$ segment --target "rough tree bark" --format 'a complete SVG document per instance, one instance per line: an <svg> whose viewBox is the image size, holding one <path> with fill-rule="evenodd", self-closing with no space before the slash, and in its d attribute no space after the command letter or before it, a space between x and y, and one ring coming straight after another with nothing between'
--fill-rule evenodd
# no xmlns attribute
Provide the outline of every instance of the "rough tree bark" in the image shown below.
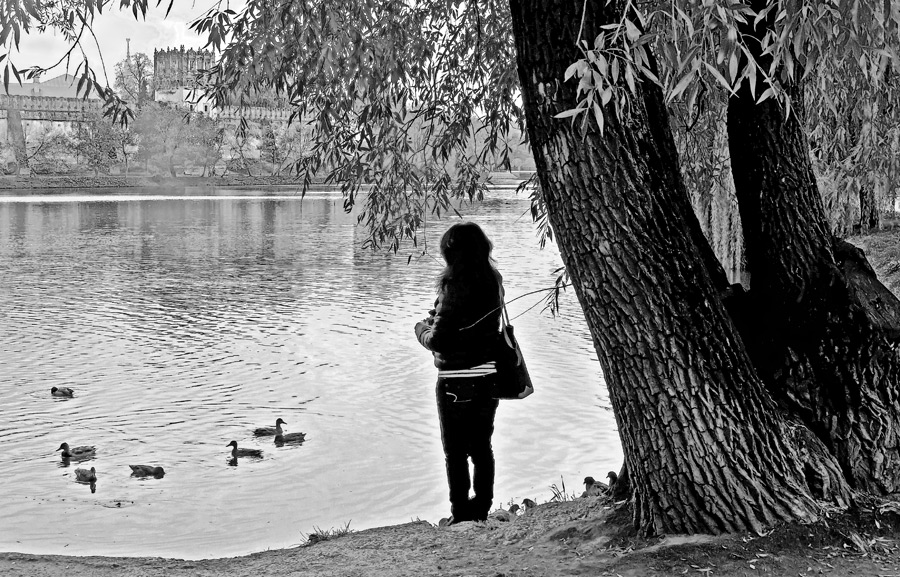
<svg viewBox="0 0 900 577"><path fill-rule="evenodd" d="M862 252L831 234L810 161L809 146L799 119L804 107L796 89L790 117L772 98L756 105L747 85L729 102L728 127L733 173L742 221L751 288L740 330L760 374L776 398L818 435L838 461L851 487L884 495L900 491L900 352L900 301L878 281ZM762 37L764 21L755 29L745 31ZM753 1L755 10L765 3L761 0Z"/></svg>
<svg viewBox="0 0 900 577"><path fill-rule="evenodd" d="M726 282L720 267L709 262L710 249L693 214L681 177L660 91L643 82L626 119L610 118L603 136L593 126L584 135L572 122L551 117L576 105L575 82L563 83L564 70L580 56L575 47L584 8L584 38L593 38L603 24L620 21L620 3L541 0L510 1L529 136L555 237L581 303L606 377L635 495L635 522L644 533L733 531L760 528L777 521L815 518L818 508L811 497L806 459L816 463L815 470L833 473L823 484L830 496L847 497L846 488L821 457L817 441L783 420L758 377L718 295Z"/></svg>

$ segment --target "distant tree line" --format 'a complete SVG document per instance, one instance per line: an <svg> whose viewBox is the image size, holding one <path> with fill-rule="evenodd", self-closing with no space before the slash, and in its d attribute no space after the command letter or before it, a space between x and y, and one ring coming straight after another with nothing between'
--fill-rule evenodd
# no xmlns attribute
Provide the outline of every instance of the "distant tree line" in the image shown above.
<svg viewBox="0 0 900 577"><path fill-rule="evenodd" d="M136 171L147 174L214 176L231 172L257 176L282 174L298 161L305 151L303 126L265 121L248 124L244 131L238 130L235 122L214 119L207 115L149 101L140 110L131 124L126 128L112 124L98 113L84 122L63 123L27 122L24 127L26 160L30 173L40 175L91 172L96 175L114 173L127 175ZM8 143L4 154L7 167L14 157Z"/></svg>

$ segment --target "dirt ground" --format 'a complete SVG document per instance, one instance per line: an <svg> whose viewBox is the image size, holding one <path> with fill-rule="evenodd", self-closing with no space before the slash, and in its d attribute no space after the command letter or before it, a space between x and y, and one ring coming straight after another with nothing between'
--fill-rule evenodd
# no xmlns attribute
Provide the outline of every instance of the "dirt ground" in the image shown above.
<svg viewBox="0 0 900 577"><path fill-rule="evenodd" d="M628 504L613 505L598 496L563 502L542 504L508 522L465 523L442 528L423 521L357 532L290 549L263 552L243 557L194 561L154 558L75 557L0 553L0 576L48 577L77 575L98 576L298 576L387 577L437 575L504 577L587 575L633 577L681 575L716 576L843 576L900 577L900 517L877 517L872 511L836 516L812 525L778 526L766 535L732 535L727 537L683 536L645 540L638 538L631 527Z"/></svg>

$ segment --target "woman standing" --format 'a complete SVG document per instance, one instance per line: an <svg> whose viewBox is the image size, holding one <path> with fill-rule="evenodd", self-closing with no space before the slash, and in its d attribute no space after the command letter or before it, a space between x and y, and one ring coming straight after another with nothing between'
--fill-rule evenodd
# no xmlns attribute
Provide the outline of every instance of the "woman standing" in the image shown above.
<svg viewBox="0 0 900 577"><path fill-rule="evenodd" d="M494 266L491 256L492 244L478 225L467 222L452 225L442 237L439 249L447 264L437 280L437 299L428 319L418 322L415 329L419 342L433 353L435 366L439 369L436 394L451 506L450 524L466 521L486 519L492 504L495 466L491 440L498 401L489 395L488 386L497 373L494 362L497 347L501 308L501 276ZM470 481L468 461L471 457L475 475ZM474 490L474 498L469 498L470 485Z"/></svg>

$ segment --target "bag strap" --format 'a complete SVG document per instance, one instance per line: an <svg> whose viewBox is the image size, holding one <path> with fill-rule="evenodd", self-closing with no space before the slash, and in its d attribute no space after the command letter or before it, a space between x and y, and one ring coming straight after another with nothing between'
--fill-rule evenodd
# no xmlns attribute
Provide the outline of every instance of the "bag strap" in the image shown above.
<svg viewBox="0 0 900 577"><path fill-rule="evenodd" d="M501 319L500 331L505 333L505 327L510 324L509 317L505 302L505 292L502 283L499 284L499 289L501 305Z"/></svg>
<svg viewBox="0 0 900 577"><path fill-rule="evenodd" d="M517 343L510 338L510 333L506 329L506 327L510 326L509 316L505 302L505 291L501 282L499 288L501 303L501 317L500 332L507 345L516 352L517 362L516 360L516 365L520 365L524 360L520 349Z"/></svg>

